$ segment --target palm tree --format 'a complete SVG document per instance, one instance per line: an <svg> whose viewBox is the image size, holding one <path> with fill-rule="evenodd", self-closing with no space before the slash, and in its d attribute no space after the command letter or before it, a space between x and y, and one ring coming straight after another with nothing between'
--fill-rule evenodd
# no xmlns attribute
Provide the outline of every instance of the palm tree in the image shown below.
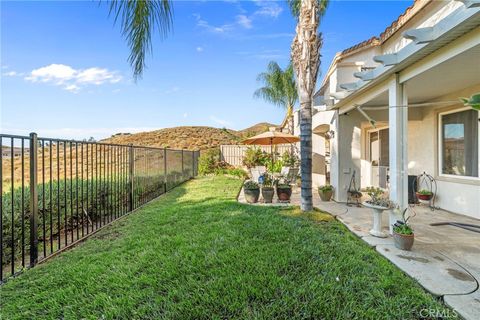
<svg viewBox="0 0 480 320"><path fill-rule="evenodd" d="M286 110L287 117L293 117L293 108L298 99L297 89L294 76L293 67L291 63L283 70L276 62L272 61L268 64L267 72L260 73L257 77L257 81L261 82L264 86L256 90L254 94L254 97L263 99ZM292 120L291 132L293 135L293 122Z"/></svg>
<svg viewBox="0 0 480 320"><path fill-rule="evenodd" d="M129 62L133 69L133 73L135 80L142 76L145 66L145 58L147 51L151 53L152 47L152 34L157 28L162 39L166 37L172 26L172 6L170 0L113 0L109 2L110 10L110 15L113 15L115 22L120 22L122 34L127 41L130 51Z"/></svg>
<svg viewBox="0 0 480 320"><path fill-rule="evenodd" d="M295 36L291 48L291 54L294 71L296 76L300 103L300 143L301 165L301 207L302 211L309 211L313 209L312 196L312 106L313 98L320 62L320 49L322 45L322 37L318 30L320 18L324 13L328 4L328 0L288 0L292 12L298 19Z"/></svg>

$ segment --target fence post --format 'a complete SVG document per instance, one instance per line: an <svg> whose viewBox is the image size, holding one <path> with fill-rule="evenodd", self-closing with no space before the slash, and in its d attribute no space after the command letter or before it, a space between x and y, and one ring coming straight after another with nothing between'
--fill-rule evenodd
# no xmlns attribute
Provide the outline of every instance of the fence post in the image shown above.
<svg viewBox="0 0 480 320"><path fill-rule="evenodd" d="M37 230L38 222L38 203L37 176L38 154L37 156L38 148L38 142L36 133L30 133L30 144L29 149L30 159L30 266L33 267L37 263L38 259L38 234Z"/></svg>
<svg viewBox="0 0 480 320"><path fill-rule="evenodd" d="M167 191L167 178L168 180L167 173L167 148L164 148L164 188L165 194Z"/></svg>
<svg viewBox="0 0 480 320"><path fill-rule="evenodd" d="M134 149L132 144L130 144L129 147L129 169L128 198L128 206L129 212L134 210L134 206L134 160L135 162L134 155Z"/></svg>
<svg viewBox="0 0 480 320"><path fill-rule="evenodd" d="M181 149L182 170L182 183L185 179L184 164L184 151L185 150Z"/></svg>
<svg viewBox="0 0 480 320"><path fill-rule="evenodd" d="M195 177L195 151L192 151L192 169L191 178Z"/></svg>

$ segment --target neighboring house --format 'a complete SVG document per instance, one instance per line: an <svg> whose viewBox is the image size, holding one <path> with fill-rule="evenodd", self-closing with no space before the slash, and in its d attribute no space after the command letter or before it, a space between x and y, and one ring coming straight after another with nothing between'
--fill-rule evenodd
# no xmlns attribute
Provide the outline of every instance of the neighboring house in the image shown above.
<svg viewBox="0 0 480 320"><path fill-rule="evenodd" d="M314 153L330 147L330 171L313 179L319 184L329 176L330 183L335 187L335 201L346 201L352 173L356 172L357 186L365 187L373 185L389 189L391 199L405 209L408 203L409 176L413 177L425 172L434 177L438 187L435 205L447 210L480 219L480 170L479 155L480 131L479 112L464 106L459 99L480 92L480 0L450 1L417 0L378 37L374 37L337 54L327 72L319 90L315 95L315 110L313 118ZM330 139L326 145L325 132ZM329 153L325 150L323 156Z"/></svg>

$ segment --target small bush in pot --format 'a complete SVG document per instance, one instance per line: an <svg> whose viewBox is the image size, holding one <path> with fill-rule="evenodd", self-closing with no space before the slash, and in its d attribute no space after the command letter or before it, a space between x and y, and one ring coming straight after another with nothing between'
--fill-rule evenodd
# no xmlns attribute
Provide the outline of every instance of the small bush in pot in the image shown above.
<svg viewBox="0 0 480 320"><path fill-rule="evenodd" d="M407 210L408 209L404 209L402 216L404 221L398 220L393 226L393 233L394 243L397 248L404 250L410 251L413 245L414 241L414 232L412 228L408 223L409 217L405 218Z"/></svg>
<svg viewBox="0 0 480 320"><path fill-rule="evenodd" d="M262 196L264 200L265 203L272 203L273 198L274 194L273 180L270 174L266 173L265 173L263 177L262 192Z"/></svg>
<svg viewBox="0 0 480 320"><path fill-rule="evenodd" d="M416 195L419 200L428 201L433 197L433 192L430 191L425 189L423 189L421 190L416 192Z"/></svg>
<svg viewBox="0 0 480 320"><path fill-rule="evenodd" d="M244 192L245 198L248 203L254 203L258 202L259 197L260 193L260 189L259 184L254 181L251 180L247 180L244 184Z"/></svg>
<svg viewBox="0 0 480 320"><path fill-rule="evenodd" d="M318 192L320 197L322 201L330 201L331 198L333 194L333 186L329 185L323 185L318 188Z"/></svg>
<svg viewBox="0 0 480 320"><path fill-rule="evenodd" d="M277 196L279 201L290 201L291 196L292 192L292 189L290 181L285 177L283 177L276 181L276 188Z"/></svg>

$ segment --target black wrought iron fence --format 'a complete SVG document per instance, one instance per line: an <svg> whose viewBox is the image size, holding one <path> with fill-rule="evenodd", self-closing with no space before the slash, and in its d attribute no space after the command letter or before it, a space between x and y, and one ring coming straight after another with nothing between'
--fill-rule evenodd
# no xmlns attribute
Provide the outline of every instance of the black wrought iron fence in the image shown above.
<svg viewBox="0 0 480 320"><path fill-rule="evenodd" d="M1 153L0 158L0 203L0 283L9 277L65 249L127 213L150 201L181 183L197 175L199 151L178 150L47 138L39 138L33 133L28 136L21 136L0 134Z"/></svg>

